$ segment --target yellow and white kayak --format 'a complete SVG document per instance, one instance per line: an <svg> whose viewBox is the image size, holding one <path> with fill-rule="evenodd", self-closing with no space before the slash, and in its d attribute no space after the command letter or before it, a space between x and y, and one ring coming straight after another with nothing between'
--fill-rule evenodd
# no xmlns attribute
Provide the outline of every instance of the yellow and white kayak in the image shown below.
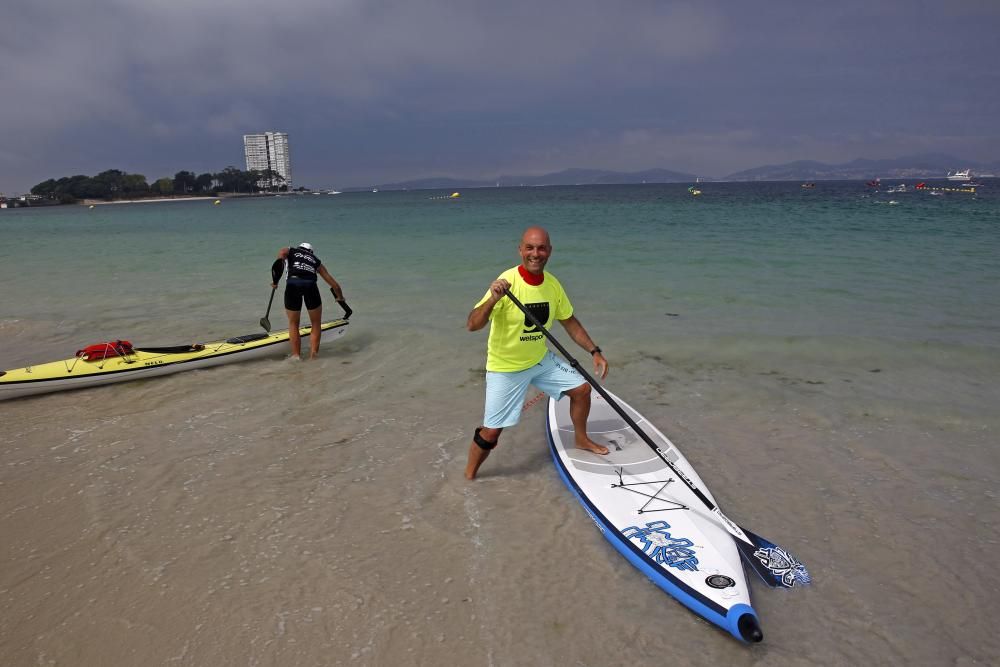
<svg viewBox="0 0 1000 667"><path fill-rule="evenodd" d="M87 355L0 372L0 400L4 400L37 394L102 385L170 374L183 371L284 354L288 352L288 329L269 333L255 333L212 342L164 347L125 346L119 349L115 356L87 360ZM349 323L345 318L326 322L321 325L324 340L341 337L346 333ZM313 328L307 326L300 329L304 349L308 349L308 340Z"/></svg>

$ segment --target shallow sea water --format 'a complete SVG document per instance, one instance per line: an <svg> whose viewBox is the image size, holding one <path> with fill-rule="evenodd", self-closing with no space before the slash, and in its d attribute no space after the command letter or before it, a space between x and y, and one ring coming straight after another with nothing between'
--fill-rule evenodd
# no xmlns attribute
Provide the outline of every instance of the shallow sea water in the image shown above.
<svg viewBox="0 0 1000 667"><path fill-rule="evenodd" d="M872 194L854 182L801 191L796 184L706 184L696 199L682 185L468 190L456 201L428 192L295 196L253 201L195 202L5 211L0 216L0 276L6 291L0 311L0 369L68 356L89 342L118 337L149 345L175 344L254 332L270 295L268 269L278 246L309 240L343 286L355 313L348 336L323 348L319 361L265 360L102 388L0 403L0 664L207 664L298 665L357 664L569 665L646 664L990 664L1000 652L992 627L1000 578L991 565L1000 535L996 406L1000 400L1000 199L988 189L973 197ZM612 362L607 386L641 411L683 450L729 516L796 553L814 575L813 587L785 592L751 585L766 640L749 648L697 618L644 578L608 545L558 478L544 440L544 401L528 409L471 484L461 476L471 432L481 419L486 332L466 333L465 316L498 272L516 263L519 232L530 223L549 227L555 248L549 267L567 287L578 315Z"/></svg>

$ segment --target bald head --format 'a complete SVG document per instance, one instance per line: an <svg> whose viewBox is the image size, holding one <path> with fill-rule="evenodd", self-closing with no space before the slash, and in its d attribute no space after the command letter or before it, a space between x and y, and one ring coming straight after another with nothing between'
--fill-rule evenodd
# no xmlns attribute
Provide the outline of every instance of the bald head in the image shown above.
<svg viewBox="0 0 1000 667"><path fill-rule="evenodd" d="M538 275L542 274L552 250L547 230L537 226L531 226L524 231L519 247L519 251L524 269L533 274Z"/></svg>
<svg viewBox="0 0 1000 667"><path fill-rule="evenodd" d="M539 226L531 226L525 230L522 236L521 243L522 245L526 243L539 244L550 246L550 239L547 231L543 228Z"/></svg>

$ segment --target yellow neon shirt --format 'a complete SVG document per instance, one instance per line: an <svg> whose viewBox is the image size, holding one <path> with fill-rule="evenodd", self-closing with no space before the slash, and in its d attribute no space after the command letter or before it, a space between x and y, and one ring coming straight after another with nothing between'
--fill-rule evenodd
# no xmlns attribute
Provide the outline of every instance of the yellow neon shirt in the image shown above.
<svg viewBox="0 0 1000 667"><path fill-rule="evenodd" d="M490 315L490 327L486 368L490 371L513 372L527 369L541 361L547 350L544 334L535 328L520 309L506 296L496 303ZM519 301L526 306L548 330L556 320L565 320L573 315L573 307L566 293L557 279L546 271L541 286L528 285L521 277L516 266L500 274L498 278L507 280L511 285L510 290ZM489 289L476 306L480 306L490 298L491 294Z"/></svg>

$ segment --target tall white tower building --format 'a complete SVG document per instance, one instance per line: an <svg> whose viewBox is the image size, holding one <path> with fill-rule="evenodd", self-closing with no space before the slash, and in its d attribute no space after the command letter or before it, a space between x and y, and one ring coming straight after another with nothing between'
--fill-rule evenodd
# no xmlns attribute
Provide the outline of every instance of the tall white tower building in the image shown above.
<svg viewBox="0 0 1000 667"><path fill-rule="evenodd" d="M290 191L292 184L292 179L289 154L287 133L279 132L264 132L266 133L244 135L244 147L247 170L264 170L271 169L285 179L280 183L270 183L265 185L286 185Z"/></svg>

